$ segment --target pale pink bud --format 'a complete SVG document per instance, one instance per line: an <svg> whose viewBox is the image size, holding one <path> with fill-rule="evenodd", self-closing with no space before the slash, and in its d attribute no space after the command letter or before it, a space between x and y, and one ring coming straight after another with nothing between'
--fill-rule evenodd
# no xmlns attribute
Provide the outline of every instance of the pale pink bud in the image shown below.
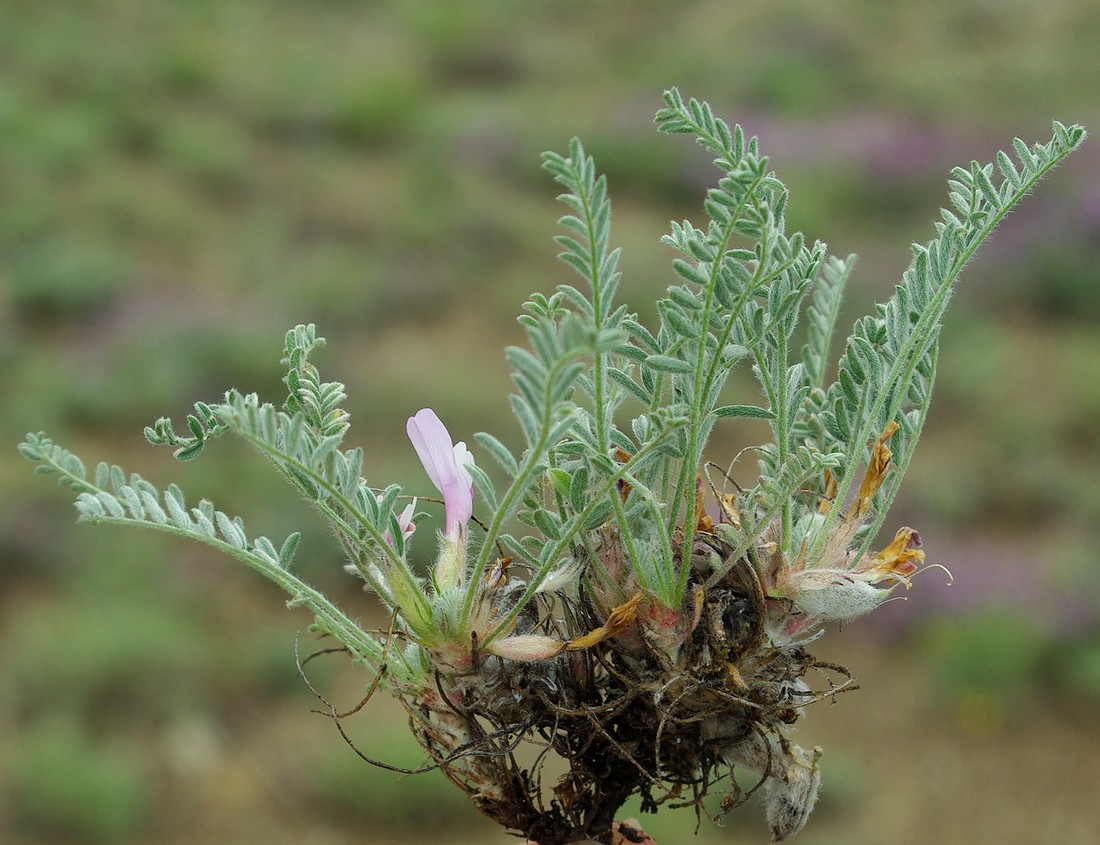
<svg viewBox="0 0 1100 845"><path fill-rule="evenodd" d="M565 650L567 643L561 640L546 636L529 634L506 637L494 640L486 647L486 651L507 659L525 662L532 662L546 659L556 656Z"/></svg>
<svg viewBox="0 0 1100 845"><path fill-rule="evenodd" d="M397 515L397 521L401 532L402 538L406 540L415 532L416 526L413 519L417 502L415 497L411 502L401 513ZM388 544L393 545L393 539L388 529L383 532L383 538ZM383 497L380 495L376 497L380 502Z"/></svg>

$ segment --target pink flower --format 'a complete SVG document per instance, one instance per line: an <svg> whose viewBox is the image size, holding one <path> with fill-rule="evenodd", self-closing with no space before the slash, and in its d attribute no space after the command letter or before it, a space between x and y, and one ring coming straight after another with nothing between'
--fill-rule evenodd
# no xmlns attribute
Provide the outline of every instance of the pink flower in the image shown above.
<svg viewBox="0 0 1100 845"><path fill-rule="evenodd" d="M401 513L397 515L397 520L402 538L406 540L415 532L416 525L413 519L417 502L417 498L413 498L410 504ZM383 534L383 538L389 545L393 546L393 540L390 530L386 529ZM381 501L383 497L379 494L376 498Z"/></svg>
<svg viewBox="0 0 1100 845"><path fill-rule="evenodd" d="M467 466L474 462L464 442L454 444L446 428L432 409L422 409L407 421L407 433L431 481L443 496L446 522L445 537L456 541L473 514L473 481Z"/></svg>

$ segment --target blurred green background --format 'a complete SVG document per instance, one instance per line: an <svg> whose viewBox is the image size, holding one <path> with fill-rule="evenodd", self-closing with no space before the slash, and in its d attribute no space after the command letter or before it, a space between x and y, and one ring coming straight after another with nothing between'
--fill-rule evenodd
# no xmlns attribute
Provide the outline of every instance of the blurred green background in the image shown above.
<svg viewBox="0 0 1100 845"><path fill-rule="evenodd" d="M243 514L256 534L304 530L300 567L355 612L371 618L371 600L345 578L327 533L255 455L228 441L187 467L144 444L141 427L235 386L279 400L281 336L294 323L314 321L329 341L321 372L349 384L352 440L366 448L368 477L428 491L403 434L405 417L429 404L460 438L486 428L514 441L501 346L518 338L514 315L526 295L570 278L554 258L555 188L539 170L539 154L579 134L611 180L616 242L625 248L622 296L644 315L673 276L660 238L669 219L700 218L700 197L715 175L689 140L656 135L650 119L671 84L756 134L792 193L790 224L860 259L846 313L854 318L889 293L908 261L908 243L929 239L950 166L988 159L1015 136L1045 141L1052 117L1100 130L1100 6L1073 0L710 2L489 0L478 3L215 0L4 1L0 43L0 443L0 791L0 840L9 844L507 842L438 774L403 779L362 763L321 716L293 668L296 636L311 650L305 615L286 611L277 589L208 550L132 533L75 526L68 494L34 475L13 448L27 430L43 429L93 462L104 458ZM965 276L945 333L936 403L907 486L888 524L919 527L931 559L953 568L955 584L929 571L903 601L826 637L817 652L851 667L865 689L809 711L797 739L826 747L824 796L800 843L1055 843L1092 841L1100 821L1100 603L1096 545L1100 515L1100 148L1094 139L1010 218ZM404 766L420 761L397 707L380 699L347 725L365 752ZM310 665L312 678L339 701L354 704L370 679L335 658ZM764 842L760 807L739 810L720 831L704 820L697 842ZM689 810L642 819L663 845L694 841ZM756 433L730 428L713 456L724 461Z"/></svg>

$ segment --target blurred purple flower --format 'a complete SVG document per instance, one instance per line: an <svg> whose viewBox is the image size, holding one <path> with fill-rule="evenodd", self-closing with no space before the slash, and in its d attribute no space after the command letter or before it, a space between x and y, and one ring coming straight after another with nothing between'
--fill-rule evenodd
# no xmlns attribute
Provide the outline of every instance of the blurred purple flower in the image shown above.
<svg viewBox="0 0 1100 845"><path fill-rule="evenodd" d="M407 433L431 481L443 496L446 522L444 535L452 541L456 541L473 514L473 481L467 466L474 462L464 442L454 444L445 426L433 410L424 408L407 421Z"/></svg>

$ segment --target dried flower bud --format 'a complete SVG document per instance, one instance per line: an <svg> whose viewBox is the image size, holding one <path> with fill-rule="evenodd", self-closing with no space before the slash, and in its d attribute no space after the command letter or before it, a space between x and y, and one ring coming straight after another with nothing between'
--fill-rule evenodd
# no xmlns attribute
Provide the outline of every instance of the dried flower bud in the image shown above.
<svg viewBox="0 0 1100 845"><path fill-rule="evenodd" d="M867 555L851 566L845 556L836 566L811 568L785 573L782 586L783 594L792 600L804 613L824 619L847 620L868 612L881 604L898 584L909 586L909 578L924 559L924 552L918 548L921 543L919 532L904 526L896 534L894 540L874 557ZM872 585L890 581L889 586L881 588Z"/></svg>
<svg viewBox="0 0 1100 845"><path fill-rule="evenodd" d="M876 608L889 594L890 588L877 589L865 578L852 571L837 569L815 569L793 574L787 581L787 594L804 614L829 620L847 620L864 614Z"/></svg>
<svg viewBox="0 0 1100 845"><path fill-rule="evenodd" d="M638 606L644 595L639 592L627 601L613 608L604 625L582 636L575 638L568 643L569 650L577 650L590 647L617 634L636 620Z"/></svg>

